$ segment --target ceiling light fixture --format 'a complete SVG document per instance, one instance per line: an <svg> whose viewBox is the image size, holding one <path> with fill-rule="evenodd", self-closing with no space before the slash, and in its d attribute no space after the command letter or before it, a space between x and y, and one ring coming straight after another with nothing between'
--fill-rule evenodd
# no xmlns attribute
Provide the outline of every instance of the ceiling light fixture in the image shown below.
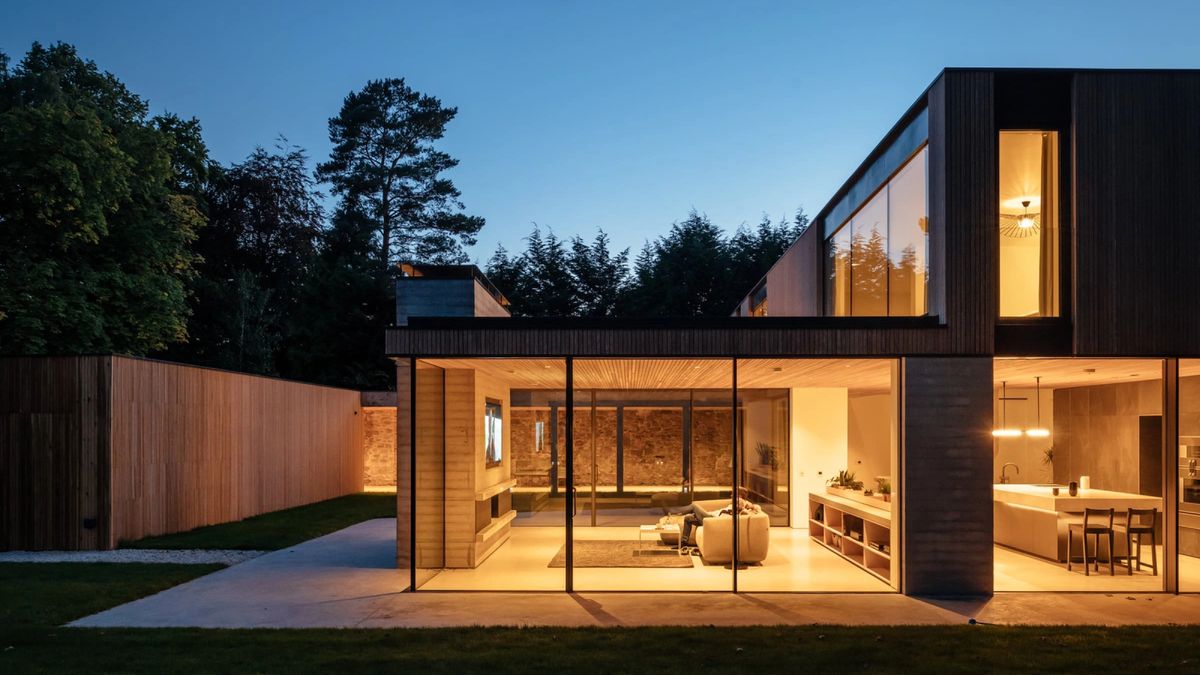
<svg viewBox="0 0 1200 675"><path fill-rule="evenodd" d="M1031 199L1025 199L1020 202L1023 210L1021 215L1000 213L1000 229L1003 236L1010 238L1024 238L1038 234L1040 227L1040 215L1036 212L1030 213L1029 208L1032 203Z"/></svg>
<svg viewBox="0 0 1200 675"><path fill-rule="evenodd" d="M1037 423L1036 427L1025 431L1026 436L1037 438L1045 438L1050 436L1050 430L1046 428L1042 427L1040 420L1040 376L1035 377L1036 387L1036 397Z"/></svg>
<svg viewBox="0 0 1200 675"><path fill-rule="evenodd" d="M1002 404L1002 422L1000 427L993 429L992 433L993 437L1000 438L1010 438L1022 436L1022 431L1016 428L1008 427L1006 416L1007 401L1009 398L1006 393L1006 382L1002 382L1002 391L999 399Z"/></svg>

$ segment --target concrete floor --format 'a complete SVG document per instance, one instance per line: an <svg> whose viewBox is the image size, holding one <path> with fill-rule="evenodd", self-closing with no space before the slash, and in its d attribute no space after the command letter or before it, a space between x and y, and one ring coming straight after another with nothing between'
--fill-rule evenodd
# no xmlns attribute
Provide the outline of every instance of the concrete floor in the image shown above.
<svg viewBox="0 0 1200 675"><path fill-rule="evenodd" d="M72 625L95 627L151 627L182 626L236 628L257 627L440 627L470 625L537 625L582 626L817 624L962 624L972 617L984 623L1040 624L1135 624L1200 623L1200 595L1101 593L1000 593L988 599L932 600L885 593L655 593L611 593L403 592L408 578L394 567L394 520L380 518L286 549L277 551L153 595L77 621Z"/></svg>

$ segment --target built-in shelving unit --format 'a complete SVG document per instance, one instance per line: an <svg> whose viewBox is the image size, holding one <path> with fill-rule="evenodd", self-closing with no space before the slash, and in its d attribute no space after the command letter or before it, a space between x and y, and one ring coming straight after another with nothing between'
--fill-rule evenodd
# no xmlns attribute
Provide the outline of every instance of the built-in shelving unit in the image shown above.
<svg viewBox="0 0 1200 675"><path fill-rule="evenodd" d="M809 535L817 542L887 583L891 584L893 564L891 554L894 550L892 545L890 513L885 510L833 495L809 494ZM880 550L881 545L888 550Z"/></svg>

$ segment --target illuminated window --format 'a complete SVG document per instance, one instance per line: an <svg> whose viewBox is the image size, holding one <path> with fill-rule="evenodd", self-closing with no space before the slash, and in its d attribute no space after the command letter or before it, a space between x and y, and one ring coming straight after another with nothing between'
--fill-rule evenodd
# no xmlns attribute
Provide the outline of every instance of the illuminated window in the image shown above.
<svg viewBox="0 0 1200 675"><path fill-rule="evenodd" d="M1000 316L1006 318L1051 317L1059 316L1058 165L1058 133L1049 131L1003 131L999 138L999 186Z"/></svg>
<svg viewBox="0 0 1200 675"><path fill-rule="evenodd" d="M835 316L921 316L927 313L926 293L928 284L927 252L928 230L926 191L926 151L924 147L915 155L826 241L826 313Z"/></svg>

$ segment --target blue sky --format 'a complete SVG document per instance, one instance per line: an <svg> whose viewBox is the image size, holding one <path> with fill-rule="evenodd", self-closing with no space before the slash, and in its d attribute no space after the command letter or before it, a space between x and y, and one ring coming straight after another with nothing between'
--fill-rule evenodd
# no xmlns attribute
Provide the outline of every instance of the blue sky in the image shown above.
<svg viewBox="0 0 1200 675"><path fill-rule="evenodd" d="M1200 67L1195 26L1200 25L1200 2L1133 3L1006 0L998 3L602 2L496 2L262 3L8 2L0 22L0 48L17 61L32 41L67 41L151 102L152 108L200 118L213 157L234 162L282 134L320 160L329 152L325 123L348 93L370 79L394 75L460 109L442 146L462 162L453 174L469 211L488 220L472 255L484 262L499 241L516 250L535 221L563 236L606 230L619 246L637 248L695 208L727 228L804 208L814 214L943 66Z"/></svg>

